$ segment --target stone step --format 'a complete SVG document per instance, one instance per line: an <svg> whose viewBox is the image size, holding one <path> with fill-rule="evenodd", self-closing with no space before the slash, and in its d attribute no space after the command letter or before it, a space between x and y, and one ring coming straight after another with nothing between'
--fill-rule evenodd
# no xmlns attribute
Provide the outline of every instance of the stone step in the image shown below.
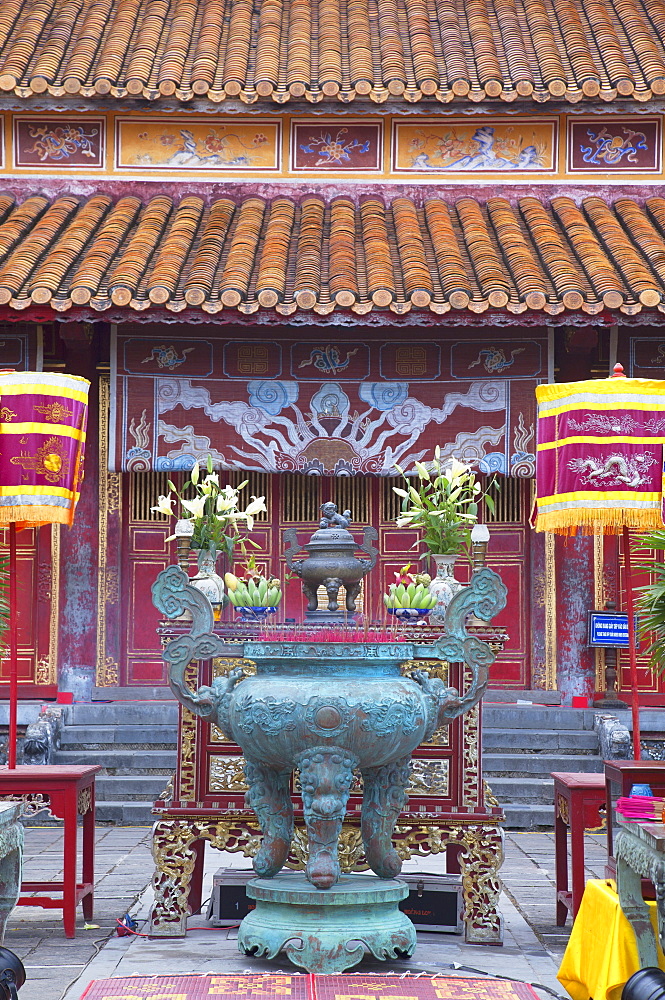
<svg viewBox="0 0 665 1000"><path fill-rule="evenodd" d="M517 803L524 804L551 805L553 801L553 780L549 778L523 778L501 777L484 772L484 776L494 795L503 807Z"/></svg>
<svg viewBox="0 0 665 1000"><path fill-rule="evenodd" d="M548 806L533 804L511 804L504 807L506 819L505 828L515 830L523 830L552 829L554 825L554 810L552 805Z"/></svg>
<svg viewBox="0 0 665 1000"><path fill-rule="evenodd" d="M132 726L122 724L115 726L110 724L94 726L87 725L68 725L63 728L61 735L61 747L85 746L90 748L111 746L122 744L137 747L142 745L151 746L177 746L177 726L170 725Z"/></svg>
<svg viewBox="0 0 665 1000"><path fill-rule="evenodd" d="M160 774L122 775L115 776L99 774L96 779L96 800L101 801L122 801L131 802L140 801L153 803L156 799L160 797L167 784L171 772L165 772Z"/></svg>
<svg viewBox="0 0 665 1000"><path fill-rule="evenodd" d="M494 704L483 702L483 727L488 728L497 728L538 729L544 731L575 730L593 730L593 720L598 710L586 709L574 709L565 707L530 705Z"/></svg>
<svg viewBox="0 0 665 1000"><path fill-rule="evenodd" d="M596 732L584 730L546 731L534 729L490 728L483 726L482 743L484 753L499 749L537 753L545 753L558 750L573 754L596 752L598 748L598 738Z"/></svg>
<svg viewBox="0 0 665 1000"><path fill-rule="evenodd" d="M97 824L112 824L120 826L140 826L151 827L157 818L152 814L152 803L145 801L133 801L109 800L107 801L97 801L95 818Z"/></svg>
<svg viewBox="0 0 665 1000"><path fill-rule="evenodd" d="M168 686L151 687L111 687L105 688L93 687L91 697L92 702L159 701L175 701L175 697Z"/></svg>
<svg viewBox="0 0 665 1000"><path fill-rule="evenodd" d="M545 778L549 778L550 773L555 771L568 772L599 773L603 771L603 762L600 757L583 755L525 754L490 754L483 754L483 771L491 785L493 776L512 777L535 777L539 775Z"/></svg>
<svg viewBox="0 0 665 1000"><path fill-rule="evenodd" d="M538 689L533 690L525 689L493 689L489 688L484 695L484 704L493 703L507 703L528 702L541 705L561 705L561 693L557 691L542 690Z"/></svg>
<svg viewBox="0 0 665 1000"><path fill-rule="evenodd" d="M178 703L174 700L170 701L106 703L77 703L65 707L63 722L68 726L88 726L121 725L134 727L173 726L176 730L178 719Z"/></svg>
<svg viewBox="0 0 665 1000"><path fill-rule="evenodd" d="M100 773L141 774L160 772L169 773L176 769L177 755L175 750L151 750L111 749L97 750L84 749L76 750L70 749L57 751L54 763L64 765L101 765L104 771Z"/></svg>

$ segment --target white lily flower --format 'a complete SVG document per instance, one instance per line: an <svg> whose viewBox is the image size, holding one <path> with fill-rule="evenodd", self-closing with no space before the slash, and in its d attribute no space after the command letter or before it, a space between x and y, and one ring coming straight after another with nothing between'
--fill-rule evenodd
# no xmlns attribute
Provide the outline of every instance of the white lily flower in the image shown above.
<svg viewBox="0 0 665 1000"><path fill-rule="evenodd" d="M191 471L190 477L193 485L195 485L198 483L200 474L200 469L198 461L196 461Z"/></svg>
<svg viewBox="0 0 665 1000"><path fill-rule="evenodd" d="M431 479L430 473L428 469L420 462L416 461L415 465L418 475L421 480L430 481Z"/></svg>
<svg viewBox="0 0 665 1000"><path fill-rule="evenodd" d="M194 518L202 518L205 510L206 496L202 496L189 500L184 499L180 502L184 508L191 513Z"/></svg>
<svg viewBox="0 0 665 1000"><path fill-rule="evenodd" d="M469 466L459 462L457 459L453 458L450 465L444 473L448 479L452 480L461 478L461 477L469 474L470 470Z"/></svg>
<svg viewBox="0 0 665 1000"><path fill-rule="evenodd" d="M217 511L219 513L227 513L235 510L237 505L237 497L228 497L223 492L218 495L216 503Z"/></svg>
<svg viewBox="0 0 665 1000"><path fill-rule="evenodd" d="M265 502L265 497L260 497L252 496L251 501L245 509L245 514L251 516L258 514L258 513L268 511Z"/></svg>
<svg viewBox="0 0 665 1000"><path fill-rule="evenodd" d="M151 510L167 516L173 516L172 505L175 499L168 495L158 497L158 502L156 506L150 508Z"/></svg>
<svg viewBox="0 0 665 1000"><path fill-rule="evenodd" d="M217 473L208 473L205 478L202 485L204 486L214 485L219 486L219 477Z"/></svg>

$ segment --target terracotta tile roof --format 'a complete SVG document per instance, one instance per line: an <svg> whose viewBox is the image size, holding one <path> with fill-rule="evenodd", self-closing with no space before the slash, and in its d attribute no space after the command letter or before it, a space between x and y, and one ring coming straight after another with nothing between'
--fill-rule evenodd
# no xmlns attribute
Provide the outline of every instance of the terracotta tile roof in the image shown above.
<svg viewBox="0 0 665 1000"><path fill-rule="evenodd" d="M552 197L549 203L528 195L513 202L494 196L482 203L467 195L454 199L424 198L421 204L405 196L315 197L221 197L209 204L195 195L177 201L163 193L143 203L134 195L117 199L100 193L91 198L34 196L17 205L11 195L0 195L0 304L17 309L48 304L57 312L84 305L102 312L114 305L143 311L158 305L176 313L189 308L213 314L227 307L249 315L263 307L286 317L301 308L324 315L344 307L362 316L373 309L388 309L398 314L421 308L440 315L455 309L481 313L492 307L516 314L531 310L553 315L572 309L595 315L605 308L635 315L645 307L665 311L665 197L650 197L643 204L624 196L610 204L596 196L583 198L579 205L568 196Z"/></svg>
<svg viewBox="0 0 665 1000"><path fill-rule="evenodd" d="M293 98L317 102L325 98L418 101L425 95L442 101L531 98L535 100L631 97L642 101L665 93L665 0L459 0L194 0L0 0L0 89L26 97L34 93L130 96L152 99L171 94L184 101L203 95L214 101L236 96L249 103L266 98L281 103Z"/></svg>

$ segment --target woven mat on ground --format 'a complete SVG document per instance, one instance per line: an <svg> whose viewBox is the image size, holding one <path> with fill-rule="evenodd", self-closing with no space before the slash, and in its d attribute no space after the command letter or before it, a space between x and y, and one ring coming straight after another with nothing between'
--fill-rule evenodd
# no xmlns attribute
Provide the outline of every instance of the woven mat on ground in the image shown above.
<svg viewBox="0 0 665 1000"><path fill-rule="evenodd" d="M366 1000L538 1000L535 992L527 984L495 979L466 979L454 977L408 977L359 974L349 975L266 974L228 976L222 975L131 977L91 981L81 1000L190 1000L224 1000L258 998L268 1000L347 1000L351 997Z"/></svg>

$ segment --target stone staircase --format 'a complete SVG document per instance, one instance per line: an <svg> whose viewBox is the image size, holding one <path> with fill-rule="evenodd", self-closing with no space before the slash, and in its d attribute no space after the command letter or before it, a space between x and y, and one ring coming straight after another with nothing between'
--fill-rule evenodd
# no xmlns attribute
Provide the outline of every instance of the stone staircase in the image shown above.
<svg viewBox="0 0 665 1000"><path fill-rule="evenodd" d="M64 709L61 745L54 762L61 764L100 764L103 769L96 779L98 821L123 825L151 825L151 804L160 795L174 769L176 757L177 706L167 688L144 692L157 700L95 702L68 706ZM522 705L488 702L484 704L483 749L484 776L505 810L509 829L551 828L553 824L552 781L549 776L552 771L602 771L597 737L593 729L594 710L574 710L553 705ZM118 696L127 700L127 688Z"/></svg>
<svg viewBox="0 0 665 1000"><path fill-rule="evenodd" d="M65 707L60 748L55 757L55 764L100 764L103 770L96 777L96 818L98 822L122 825L152 825L154 818L151 813L152 802L159 798L176 766L178 707L172 696L170 701L120 701L104 703L80 703Z"/></svg>
<svg viewBox="0 0 665 1000"><path fill-rule="evenodd" d="M603 772L603 763L598 751L598 738L593 729L595 711L536 705L499 704L486 701L483 707L483 775L506 812L506 827L514 829L552 828L554 824L553 803L553 782L549 775L554 771L585 772Z"/></svg>

